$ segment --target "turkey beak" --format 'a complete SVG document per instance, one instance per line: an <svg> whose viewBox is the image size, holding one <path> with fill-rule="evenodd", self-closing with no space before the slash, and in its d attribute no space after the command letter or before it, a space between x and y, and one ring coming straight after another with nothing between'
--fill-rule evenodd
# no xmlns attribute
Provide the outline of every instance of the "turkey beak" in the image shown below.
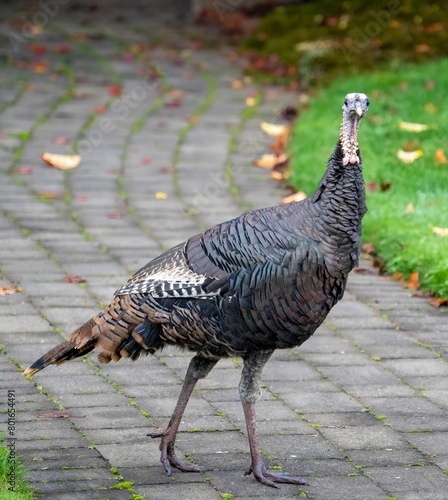
<svg viewBox="0 0 448 500"><path fill-rule="evenodd" d="M356 109L355 111L358 116L361 117L363 116L364 112L360 103L357 102L356 105Z"/></svg>

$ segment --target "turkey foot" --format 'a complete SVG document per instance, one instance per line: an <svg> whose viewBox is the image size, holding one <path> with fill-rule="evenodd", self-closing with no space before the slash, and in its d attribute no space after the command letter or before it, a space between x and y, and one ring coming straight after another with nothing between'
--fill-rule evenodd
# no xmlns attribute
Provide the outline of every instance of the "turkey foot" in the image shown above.
<svg viewBox="0 0 448 500"><path fill-rule="evenodd" d="M196 355L190 362L185 378L184 383L175 408L167 428L162 430L147 434L152 438L161 437L161 442L159 448L161 451L161 461L168 475L171 475L171 466L176 468L184 472L198 472L202 470L200 467L185 463L178 459L174 449L174 445L179 426L190 396L198 380L205 377L217 362L217 360L212 360Z"/></svg>
<svg viewBox="0 0 448 500"><path fill-rule="evenodd" d="M172 471L171 466L178 469L183 472L199 472L203 470L200 467L188 464L180 460L177 456L174 449L175 437L176 432L173 432L172 428L169 427L162 431L147 434L152 438L161 438L161 442L159 448L161 451L161 457L160 459L169 477Z"/></svg>
<svg viewBox="0 0 448 500"><path fill-rule="evenodd" d="M255 478L260 482L265 485L273 487L278 488L278 485L274 483L283 483L305 485L309 485L306 481L301 478L297 476L292 476L286 472L275 472L268 470L260 459L255 461L256 465L251 465L245 475L249 475L253 473Z"/></svg>

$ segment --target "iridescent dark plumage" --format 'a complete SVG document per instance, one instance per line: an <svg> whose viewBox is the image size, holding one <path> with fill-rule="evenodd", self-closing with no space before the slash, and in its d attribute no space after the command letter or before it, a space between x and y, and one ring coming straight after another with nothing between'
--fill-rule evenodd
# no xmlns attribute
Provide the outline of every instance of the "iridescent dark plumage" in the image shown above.
<svg viewBox="0 0 448 500"><path fill-rule="evenodd" d="M313 334L335 304L342 298L349 273L357 264L360 251L361 221L366 211L364 185L357 135L360 120L367 111L369 103L365 94L347 94L344 104L340 138L331 157L325 174L314 194L301 202L252 211L210 229L169 250L143 267L117 292L111 304L27 369L25 373L30 376L50 364L59 364L87 353L97 347L101 362L117 361L122 357L136 358L142 353L153 353L167 345L175 345L197 352L190 364L179 400L167 429L151 437L161 437L162 462L169 473L172 466L184 471L199 470L178 460L174 451L176 433L189 397L197 381L206 376L220 358L227 356L241 356L245 362L239 388L247 425L252 461L249 471L262 483L272 486L279 482L302 484L302 479L267 470L262 461L256 428L254 404L258 396L262 368L275 349L299 346Z"/></svg>

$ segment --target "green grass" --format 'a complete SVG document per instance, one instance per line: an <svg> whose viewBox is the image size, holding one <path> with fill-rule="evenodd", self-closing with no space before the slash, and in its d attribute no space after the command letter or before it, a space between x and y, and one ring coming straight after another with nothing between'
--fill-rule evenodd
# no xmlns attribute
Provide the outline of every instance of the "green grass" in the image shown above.
<svg viewBox="0 0 448 500"><path fill-rule="evenodd" d="M361 125L359 136L360 149L363 157L364 175L368 187L377 186L377 191L367 191L368 212L364 219L363 241L372 244L385 263L387 272L401 272L407 278L411 272L419 272L422 289L431 291L442 297L448 297L448 238L434 234L431 227L448 228L448 164L437 164L435 157L435 151L442 148L448 157L448 112L443 103L448 100L448 58L440 61L418 65L397 65L394 72L377 72L336 81L310 101L310 108L304 111L297 122L290 145L292 156L291 181L296 188L311 194L322 176L328 159L338 138L342 104L345 93L356 91L367 93L371 101L369 113ZM397 158L397 151L411 142L423 151L423 156L408 165ZM399 130L400 120L438 126L437 128L418 133ZM390 189L381 191L381 183L390 185ZM410 203L415 209L411 212L405 209Z"/></svg>
<svg viewBox="0 0 448 500"><path fill-rule="evenodd" d="M20 462L16 463L15 468L16 479L15 492L9 491L10 484L8 475L10 464L8 460L9 456L9 450L5 445L3 435L0 435L0 500L32 500L33 496L32 489L26 479L26 472Z"/></svg>
<svg viewBox="0 0 448 500"><path fill-rule="evenodd" d="M244 41L243 48L253 55L249 73L264 74L267 79L296 79L303 87L312 82L321 82L328 77L379 68L386 62L397 60L405 62L423 62L446 55L446 46L448 42L448 31L445 26L448 21L448 3L437 0L427 3L416 0L373 0L367 3L363 0L347 0L343 2L335 2L331 0L321 0L317 2L307 2L287 7L278 7L265 16L255 31Z"/></svg>

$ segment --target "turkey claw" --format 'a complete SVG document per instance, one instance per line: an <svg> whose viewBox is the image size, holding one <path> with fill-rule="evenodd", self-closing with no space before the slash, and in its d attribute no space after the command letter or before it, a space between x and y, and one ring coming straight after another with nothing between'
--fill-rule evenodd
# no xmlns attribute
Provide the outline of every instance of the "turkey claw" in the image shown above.
<svg viewBox="0 0 448 500"><path fill-rule="evenodd" d="M161 456L160 460L163 465L168 476L171 476L172 468L173 467L183 472L201 472L203 469L197 466L191 465L180 460L176 455L174 448L174 439L171 435L169 428L162 430L158 430L155 432L147 434L152 438L161 438L161 442L159 448L161 451Z"/></svg>
<svg viewBox="0 0 448 500"><path fill-rule="evenodd" d="M245 476L253 473L255 478L260 482L265 485L277 488L280 487L275 483L282 483L304 485L310 484L303 479L299 477L295 476L291 476L288 472L274 472L268 469L263 465L254 468L251 465L247 471L246 470Z"/></svg>

